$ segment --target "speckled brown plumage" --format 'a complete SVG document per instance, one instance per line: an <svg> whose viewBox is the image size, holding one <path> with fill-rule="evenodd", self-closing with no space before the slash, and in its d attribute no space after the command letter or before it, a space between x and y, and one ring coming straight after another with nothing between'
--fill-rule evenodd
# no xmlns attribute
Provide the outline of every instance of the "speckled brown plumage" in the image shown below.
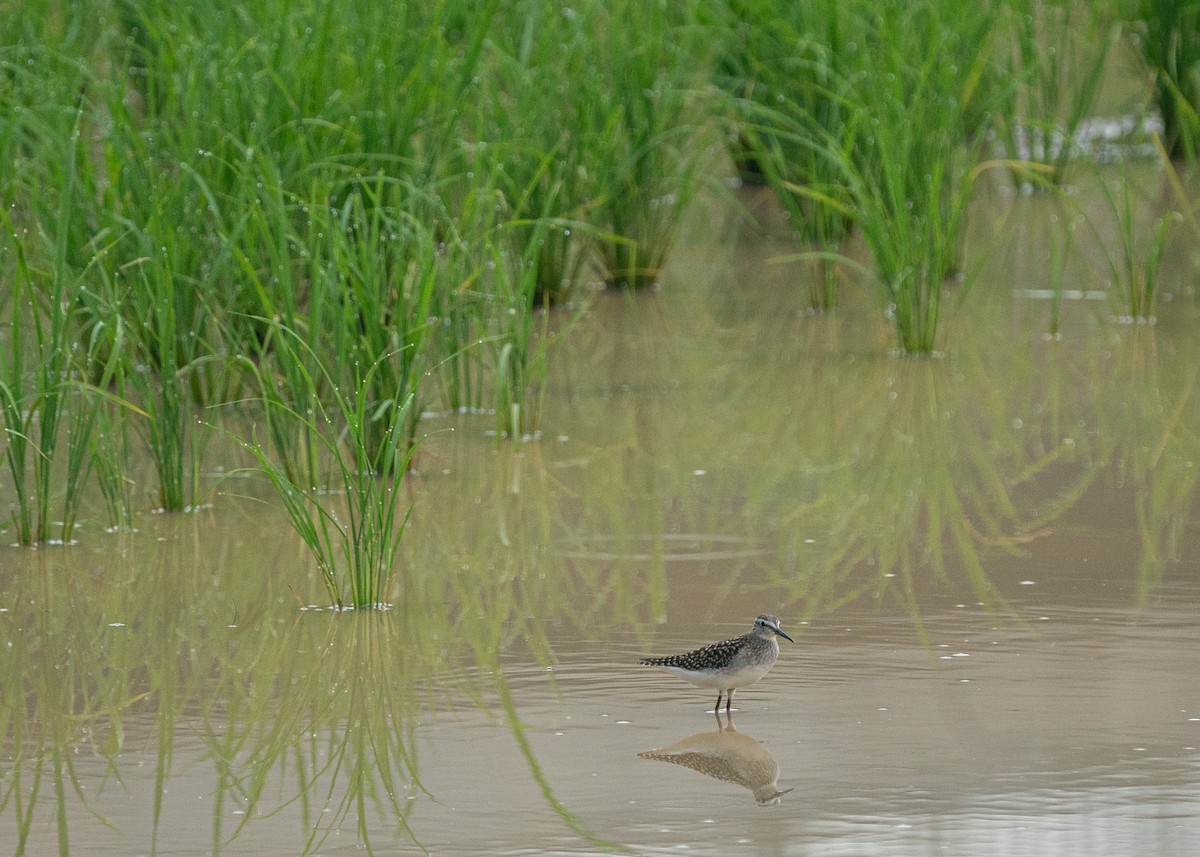
<svg viewBox="0 0 1200 857"><path fill-rule="evenodd" d="M645 665L673 667L696 672L719 669L729 665L746 644L745 636L712 643L694 651L682 654L658 657L654 656L641 658L639 663Z"/></svg>

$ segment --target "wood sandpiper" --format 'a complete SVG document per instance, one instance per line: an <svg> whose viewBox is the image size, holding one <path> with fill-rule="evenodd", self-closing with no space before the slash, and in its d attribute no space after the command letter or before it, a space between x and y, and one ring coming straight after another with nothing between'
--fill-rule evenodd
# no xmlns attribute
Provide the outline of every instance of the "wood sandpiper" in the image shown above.
<svg viewBox="0 0 1200 857"><path fill-rule="evenodd" d="M639 663L663 668L699 687L719 689L716 709L720 708L722 698L726 698L726 712L730 711L735 689L753 684L765 676L777 660L779 647L776 637L781 636L793 642L792 638L780 628L779 620L774 616L764 614L757 617L750 632L732 639L713 643L688 653L670 656L641 658Z"/></svg>

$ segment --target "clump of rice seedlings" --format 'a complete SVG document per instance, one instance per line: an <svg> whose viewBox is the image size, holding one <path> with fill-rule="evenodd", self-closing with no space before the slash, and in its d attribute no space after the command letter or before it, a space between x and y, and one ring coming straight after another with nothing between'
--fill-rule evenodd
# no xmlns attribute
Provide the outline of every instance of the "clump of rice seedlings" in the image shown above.
<svg viewBox="0 0 1200 857"><path fill-rule="evenodd" d="M1116 182L1100 179L1100 189L1106 212L1111 218L1116 240L1111 242L1103 239L1094 220L1087 220L1104 250L1104 259L1109 269L1112 305L1118 319L1141 323L1153 322L1158 288L1158 274L1169 234L1180 215L1172 211L1162 214L1149 225L1148 237L1140 224L1138 215L1143 206L1136 205L1131 176L1124 172Z"/></svg>
<svg viewBox="0 0 1200 857"><path fill-rule="evenodd" d="M400 508L401 480L412 459L420 410L420 383L430 369L431 336L441 331L436 317L439 288L445 287L446 249L437 237L439 212L430 199L407 182L380 174L341 182L315 181L309 199L289 199L278 184L267 183L262 219L242 232L238 254L242 271L260 300L261 314L248 320L258 333L254 348L238 361L254 379L263 407L266 439L254 438L246 445L281 500L293 526L313 556L332 604L338 608L382 606L407 516Z"/></svg>
<svg viewBox="0 0 1200 857"><path fill-rule="evenodd" d="M750 136L759 165L812 249L796 257L816 264L811 302L820 308L836 301L836 261L839 243L852 222L858 225L875 262L875 277L903 353L928 353L935 349L942 294L947 279L961 272L961 242L974 169L979 159L980 135L973 133L982 105L980 83L988 67L994 28L994 10L969 8L943 0L890 2L806 5L785 26L774 20L774 48L752 64L739 101L743 137ZM770 68L775 62L784 66L782 75ZM913 44L927 46L914 54Z"/></svg>
<svg viewBox="0 0 1200 857"><path fill-rule="evenodd" d="M471 193L476 196L493 194L495 206L506 214L512 241L523 245L535 239L529 264L534 276L532 305L539 307L557 306L567 302L581 279L596 232L588 222L590 202L584 198L585 171L579 163L574 141L565 133L556 141L548 143L544 149L536 142L518 146L489 147L486 160L478 168L489 173L490 183L479 183ZM476 227L464 223L468 230Z"/></svg>
<svg viewBox="0 0 1200 857"><path fill-rule="evenodd" d="M598 154L586 149L587 135L578 132L581 121L587 119L590 106L576 89L589 75L588 60L593 31L588 19L548 0L530 0L520 5L520 15L500 15L489 43L488 79L481 89L486 111L470 135L490 142L475 148L473 171L484 174L513 221L514 232L538 235L535 305L544 306L563 303L578 283L588 258L590 232L585 226L591 210L591 178L585 158Z"/></svg>
<svg viewBox="0 0 1200 857"><path fill-rule="evenodd" d="M456 387L463 372L477 386L476 410L489 410L495 417L497 436L521 440L536 436L547 367L546 358L549 301L539 287L539 270L546 233L559 227L552 218L523 219L510 216L503 188L484 185L467 193L457 206L461 215L442 254L450 259L451 271L458 272L458 285L445 312L467 332L462 336L447 336L448 326L440 324L435 336L443 339L439 351L454 351L432 371L438 377L447 372ZM478 236L475 248L464 239L467 234Z"/></svg>
<svg viewBox="0 0 1200 857"><path fill-rule="evenodd" d="M437 357L433 371L452 410L486 411L494 415L497 436L521 440L536 437L546 373L546 351L550 308L565 301L587 260L587 243L596 231L569 216L587 208L578 142L561 129L553 83L543 67L554 56L540 25L536 42L509 34L496 47L496 77L487 87L491 116L481 118L471 135L496 137L502 142L464 145L455 175L440 182L437 219L440 236L439 260L446 267L435 299L438 328L430 335ZM578 22L560 23L551 4L531 3L535 20L551 33L563 32L562 40L549 37L566 51L576 50Z"/></svg>
<svg viewBox="0 0 1200 857"><path fill-rule="evenodd" d="M366 383L371 417L362 428L374 459L393 442L392 434L401 431L405 450L415 441L416 423L420 415L418 398L420 378L426 369L426 343L438 271L437 248L432 235L419 218L419 209L406 201L407 187L376 178L348 197L336 218L329 274L337 280L325 284L341 296L339 325L350 334L345 342L347 353L334 355L341 366L352 367L353 377L343 368L341 383ZM388 455L387 461L394 464L408 461L403 457ZM381 471L390 476L399 476L401 472Z"/></svg>
<svg viewBox="0 0 1200 857"><path fill-rule="evenodd" d="M577 95L588 107L581 115L586 141L581 156L593 171L594 221L607 234L597 242L596 253L604 281L611 286L635 289L655 284L678 232L683 209L696 187L696 152L702 148L695 112L696 70L703 67L704 29L691 23L675 5L661 0L627 0L612 7L604 26L609 34L638 32L638 39L628 42L616 37L593 40L587 75L577 83Z"/></svg>
<svg viewBox="0 0 1200 857"><path fill-rule="evenodd" d="M436 396L430 395L445 410L462 413L478 413L484 411L489 381L486 363L480 356L480 347L486 332L486 311L483 307L475 284L482 272L479 252L474 252L447 219L438 225L444 234L438 242L439 286L434 292L430 318L434 327L429 334L431 372L429 379L437 388Z"/></svg>
<svg viewBox="0 0 1200 857"><path fill-rule="evenodd" d="M212 345L212 311L208 302L216 296L214 281L222 278L230 260L228 252L205 256L205 250L214 246L212 233L203 229L189 231L175 226L191 219L173 206L188 206L190 195L166 193L161 201L166 210L156 211L142 227L133 227L103 254L105 258L93 266L92 283L83 295L89 316L84 327L94 342L93 354L107 361L115 356L125 362L120 374L125 392L141 417L134 423L147 448L158 479L158 500L161 510L181 511L196 504L198 463L204 438L199 418L200 409L219 398L225 360ZM99 368L93 365L91 373L95 378Z"/></svg>
<svg viewBox="0 0 1200 857"><path fill-rule="evenodd" d="M961 272L960 246L979 143L970 141L964 121L987 61L987 46L992 24L990 16L945 0L910 3L890 1L873 6L865 19L862 74L856 74L849 94L852 132L845 137L824 135L822 153L840 167L851 206L877 269L876 278L901 351L910 355L934 351L946 280ZM914 56L912 44L928 47Z"/></svg>
<svg viewBox="0 0 1200 857"><path fill-rule="evenodd" d="M86 216L95 227L86 244L92 256L77 294L81 333L89 344L89 379L98 386L106 373L119 388L111 393L133 406L123 410L147 448L157 477L158 508L172 512L191 508L197 503L199 461L206 436L200 418L205 409L228 399L226 361L222 349L223 320L244 301L235 256L227 235L246 214L230 191L239 177L231 163L203 146L213 129L195 117L207 115L197 108L190 122L168 122L151 110L169 95L153 88L166 86L158 80L143 103L132 97L119 77L100 88L98 110L105 120L95 129L88 160L96 165ZM122 503L123 481L107 462L104 466L103 493ZM165 27L159 34L186 32L187 28ZM110 368L112 359L123 361L119 369Z"/></svg>
<svg viewBox="0 0 1200 857"><path fill-rule="evenodd" d="M10 350L0 357L0 422L3 426L5 459L12 482L12 515L17 541L26 545L56 541L71 543L92 461L99 403L90 388L80 380L80 369L74 363L65 329L69 324L64 304L47 301L46 318L37 309L31 320L15 322ZM30 287L28 282L16 285L17 298L27 297ZM38 342L27 343L20 331L35 333Z"/></svg>
<svg viewBox="0 0 1200 857"><path fill-rule="evenodd" d="M714 39L713 77L715 86L731 100L730 127L725 130L726 146L740 182L750 185L761 185L767 182L757 151L761 144L746 134L742 123L756 121L739 103L744 99L753 105L769 104L771 93L771 81L774 76L772 61L780 59L773 49L780 40L776 30L789 34L791 27L786 15L787 7L774 0L728 0L730 2L710 7L710 20L705 22L720 36Z"/></svg>
<svg viewBox="0 0 1200 857"><path fill-rule="evenodd" d="M730 135L736 142L735 162L752 166L755 177L772 187L800 243L809 248L809 305L813 310L830 311L837 306L839 278L836 253L853 224L837 164L817 150L812 141L825 137L843 151L852 151L853 141L848 136L847 76L836 71L854 62L855 40L849 29L854 20L840 3L785 4L769 0L747 0L733 5L730 25L743 36L724 47L718 61L718 85L732 96L733 131Z"/></svg>
<svg viewBox="0 0 1200 857"><path fill-rule="evenodd" d="M12 131L18 149L29 147L30 160L13 186L29 204L0 212L0 258L9 258L10 333L8 347L0 351L0 415L5 429L5 458L13 483L13 520L18 542L28 544L52 541L56 524L60 529L57 541L71 542L91 458L89 454L96 415L96 400L85 392L79 376L76 321L72 296L78 285L79 270L75 245L80 227L78 209L88 180L86 159L81 155L80 130L84 112L79 106L55 105L39 113L10 102L17 116ZM89 77L77 64L49 61L49 69L67 67L81 86ZM32 157L38 148L52 152L54 156ZM54 480L63 479L61 498ZM9 95L21 100L19 91Z"/></svg>
<svg viewBox="0 0 1200 857"><path fill-rule="evenodd" d="M378 405L372 397L380 367L393 355L383 354L375 364L354 366L347 385L344 370L316 361L318 375L308 377L314 394L307 398L314 408L311 412L297 411L270 394L263 397L267 420L295 421L308 441L331 463L328 489L295 481L275 455L255 437L244 443L280 499L291 524L315 560L325 589L335 608L386 607L386 597L396 555L409 515L400 508L400 478L408 467L414 448L409 436L415 390L402 401ZM293 360L312 366L315 357L300 336L276 323L270 323L275 330L274 349L280 360ZM326 389L329 406L314 392ZM271 381L259 373L258 382L266 388Z"/></svg>
<svg viewBox="0 0 1200 857"><path fill-rule="evenodd" d="M532 305L539 307L552 307L566 302L581 279L596 232L588 222L590 202L584 198L586 171L579 162L576 144L566 133L546 148L531 147L511 158L504 151L493 153L506 160L497 179L497 191L502 194L502 205L509 213L513 239L519 243L534 240L534 256L529 262L534 275Z"/></svg>
<svg viewBox="0 0 1200 857"><path fill-rule="evenodd" d="M1200 3L1183 0L1135 0L1126 6L1134 38L1130 40L1136 54L1153 78L1152 99L1161 116L1163 124L1163 142L1171 159L1194 159L1200 151L1200 23Z"/></svg>
<svg viewBox="0 0 1200 857"><path fill-rule="evenodd" d="M814 124L810 113L792 117L777 111L755 110L762 125L743 124L743 137L766 183L774 190L796 239L802 248L801 252L780 258L775 261L804 263L801 280L807 282L807 302L811 312L831 312L837 309L846 260L841 251L852 230L855 220L854 200L848 194L839 158L823 153L815 142L825 136L827 150L847 155L854 150L852 125L831 122ZM831 136L840 131L840 138Z"/></svg>
<svg viewBox="0 0 1200 857"><path fill-rule="evenodd" d="M517 440L532 437L538 428L541 402L547 372L548 316L544 306L539 308L538 266L546 232L555 228L544 220L531 233L512 224L507 228L517 236L511 248L503 243L492 246L488 270L494 307L491 313L495 327L487 341L493 354L494 404L497 428L500 434Z"/></svg>
<svg viewBox="0 0 1200 857"><path fill-rule="evenodd" d="M1034 186L1060 185L1070 164L1085 153L1078 135L1084 122L1092 113L1104 80L1104 72L1118 34L1108 18L1094 7L1066 0L1039 2L1032 0L1009 0L1000 6L1001 16L998 20L992 66L987 69L983 83L994 106L991 125L1005 156L1014 163L1035 163L1049 166ZM1015 170L1015 178L1021 182L1029 181L1029 170Z"/></svg>
<svg viewBox="0 0 1200 857"><path fill-rule="evenodd" d="M365 382L371 417L363 426L365 441L375 449L389 444L395 416L402 411L401 430L409 446L415 438L420 402L410 402L427 367L429 339L438 329L432 322L443 263L441 250L427 219L430 210L423 197L407 183L376 175L333 192L337 207L322 201L288 203L277 183L264 190L263 214L244 231L237 252L244 275L259 300L259 313L241 322L256 332L250 344L256 367L270 381L260 387L269 412L293 411L311 417L339 391ZM315 445L303 422L267 419L268 433L281 467L291 481L315 487L325 483ZM280 340L284 331L303 342L301 349Z"/></svg>
<svg viewBox="0 0 1200 857"><path fill-rule="evenodd" d="M313 387L309 379L319 377L316 355L345 353L341 340L349 333L333 320L341 315L326 299L335 292L321 287L332 278L330 250L334 237L336 211L329 206L321 183L313 182L309 192L316 199L311 203L286 191L278 163L268 151L260 151L244 166L244 185L254 186L258 202L242 225L232 250L253 302L247 301L243 314L230 315L226 329L226 351L237 359L253 358L254 364L267 380L256 392L273 405L310 415L322 391ZM266 420L269 441L289 480L312 486L324 484L317 454L296 420ZM276 360L275 339L286 329L303 338L309 348ZM259 319L275 321L278 325L262 324Z"/></svg>
<svg viewBox="0 0 1200 857"><path fill-rule="evenodd" d="M457 316L469 315L472 338L451 340L443 347L458 349L456 358L481 365L485 394L479 401L494 413L497 436L520 440L536 437L547 370L548 325L551 307L562 302L577 279L585 257L581 239L595 234L587 224L561 217L560 201L574 198L580 184L569 141L565 136L543 153L535 142L523 147L489 147L471 168L476 185L462 196L452 244L446 251L460 257L459 266L470 269L462 288L455 290ZM480 236L472 251L465 235Z"/></svg>
<svg viewBox="0 0 1200 857"><path fill-rule="evenodd" d="M139 329L135 354L144 360L152 355L158 359L155 363L139 362L126 368L128 387L146 418L137 424L151 457L158 480L158 507L165 511L180 511L194 507L198 493L197 477L200 442L197 432L200 428L196 406L188 391L194 372L207 357L186 348L183 353L176 349L176 343L188 343L197 333L183 322L170 296L193 289L186 286L176 288L174 267L167 259L141 267L134 279L151 297L149 301L139 300L139 306L146 310Z"/></svg>

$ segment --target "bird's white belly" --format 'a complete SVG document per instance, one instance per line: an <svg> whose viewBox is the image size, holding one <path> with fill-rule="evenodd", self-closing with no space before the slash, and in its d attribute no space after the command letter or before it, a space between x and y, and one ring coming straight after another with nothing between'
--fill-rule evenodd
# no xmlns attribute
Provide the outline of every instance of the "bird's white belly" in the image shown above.
<svg viewBox="0 0 1200 857"><path fill-rule="evenodd" d="M664 667L681 678L699 687L723 690L743 687L754 683L761 679L770 669L772 664L758 664L741 667L732 671L707 670L703 671L690 671L677 667Z"/></svg>

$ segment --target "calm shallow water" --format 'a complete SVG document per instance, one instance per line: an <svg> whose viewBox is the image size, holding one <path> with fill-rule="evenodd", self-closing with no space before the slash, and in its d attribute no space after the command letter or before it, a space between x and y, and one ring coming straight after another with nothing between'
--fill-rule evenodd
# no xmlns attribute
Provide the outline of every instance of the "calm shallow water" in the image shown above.
<svg viewBox="0 0 1200 857"><path fill-rule="evenodd" d="M1200 573L1194 500L1200 447L1194 295L1178 287L1153 328L1117 324L1098 301L1066 302L1061 340L1047 338L1048 304L1012 294L1045 286L1047 199L982 203L978 222L1007 236L969 302L949 316L946 356L931 361L896 358L874 308L851 297L837 317L807 317L794 269L764 261L791 246L771 239L708 240L728 227L715 216L657 295L602 295L557 348L538 441L515 447L491 439L487 417L438 418L410 483L415 507L390 612L341 615L301 607L324 600L309 561L259 483L222 481L210 507L188 516L144 516L135 534L105 534L85 525L76 547L5 551L0 586L0 667L5 760L0 796L0 854L193 854L374 853L497 854L665 853L851 855L1196 854L1200 849ZM673 652L744 632L762 611L777 613L795 639L765 681L739 692L732 726L713 715L711 694L635 662L639 654ZM1084 243L1072 274L1081 291L1096 288ZM1168 262L1193 271L1183 247Z"/></svg>

